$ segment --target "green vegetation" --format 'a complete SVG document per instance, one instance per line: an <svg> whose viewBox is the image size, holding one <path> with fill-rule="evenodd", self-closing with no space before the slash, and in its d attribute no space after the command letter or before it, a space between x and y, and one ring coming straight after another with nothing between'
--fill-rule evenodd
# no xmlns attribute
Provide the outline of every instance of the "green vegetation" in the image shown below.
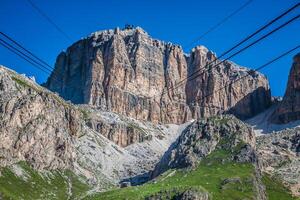
<svg viewBox="0 0 300 200"><path fill-rule="evenodd" d="M65 107L69 107L70 106L67 102L57 95L49 91L45 90L42 89L44 88L36 84L34 84L30 82L24 78L22 76L13 74L14 75L11 75L12 80L13 80L19 85L23 87L30 88L34 90L39 93L42 92L46 93L52 96L54 99Z"/></svg>
<svg viewBox="0 0 300 200"><path fill-rule="evenodd" d="M89 120L90 118L90 114L92 113L88 110L83 108L78 108L82 114L83 115L83 119L85 120Z"/></svg>
<svg viewBox="0 0 300 200"><path fill-rule="evenodd" d="M197 169L193 170L171 170L159 177L154 181L141 186L124 188L122 189L117 189L102 193L96 194L87 198L88 199L126 199L143 199L148 196L154 195L163 191L183 191L196 188L202 191L208 191L213 199L252 199L255 194L255 190L252 184L254 176L254 166L248 162L247 164L228 162L222 163L222 161L226 160L229 155L227 151L218 150L211 154L201 162ZM229 181L231 180L239 180L237 181Z"/></svg>
<svg viewBox="0 0 300 200"><path fill-rule="evenodd" d="M265 174L263 177L263 182L266 187L266 192L269 200L279 200L277 199L284 200L295 200L298 198L293 197L288 189L284 187L284 186L280 180L274 177L271 177Z"/></svg>
<svg viewBox="0 0 300 200"><path fill-rule="evenodd" d="M112 199L116 200L120 199L143 199L146 197L158 195L163 199L170 199L189 189L197 190L200 192L208 192L212 199L255 199L257 191L253 185L255 181L255 170L253 165L249 163L237 163L230 161L229 157L232 153L228 150L220 149L213 152L207 157L201 161L200 165L194 170L190 170L186 169L182 170L170 170L158 177L153 181L140 186L116 189L102 193L95 194L87 197L86 199L91 200L95 199L108 200ZM265 174L263 181L267 190L268 199L292 200L294 199L286 188L282 184L279 180L274 180ZM242 142L238 147L244 144ZM237 151L237 146L234 151Z"/></svg>
<svg viewBox="0 0 300 200"><path fill-rule="evenodd" d="M68 197L71 199L77 199L87 191L89 190L89 187L84 183L73 173L69 171L59 171L57 170L45 173L40 173L32 169L30 166L23 162L22 162L17 165L19 170L21 171L21 175L16 175L11 168L6 167L1 169L0 184L0 191L3 199L12 199L16 200L21 199L68 199Z"/></svg>
<svg viewBox="0 0 300 200"><path fill-rule="evenodd" d="M227 117L213 116L209 118L212 120L217 124L225 124L231 119Z"/></svg>
<svg viewBox="0 0 300 200"><path fill-rule="evenodd" d="M146 131L141 127L137 124L133 122L128 122L127 125L127 127L132 129L135 130L136 130L144 136L147 136L148 135Z"/></svg>
<svg viewBox="0 0 300 200"><path fill-rule="evenodd" d="M41 91L38 87L34 86L31 84L26 80L22 77L18 76L11 76L12 80L13 80L19 85L23 87L26 87L31 88L37 92L40 92Z"/></svg>

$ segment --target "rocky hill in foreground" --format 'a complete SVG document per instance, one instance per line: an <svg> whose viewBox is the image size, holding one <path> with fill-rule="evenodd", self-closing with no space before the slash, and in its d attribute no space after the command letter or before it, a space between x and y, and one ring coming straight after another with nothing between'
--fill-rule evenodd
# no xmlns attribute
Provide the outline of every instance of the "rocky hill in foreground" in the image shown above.
<svg viewBox="0 0 300 200"><path fill-rule="evenodd" d="M259 200L270 199L287 199L291 200L295 199L284 185L278 175L275 171L267 171L269 165L275 166L274 161L270 161L271 157L259 154L265 151L264 147L265 139L259 139L259 146L256 146L256 141L255 134L252 128L239 120L232 116L217 116L199 120L194 122L186 128L165 154L152 173L152 177L157 177L143 185L135 187L129 187L122 189L93 194L85 199L124 199L124 195L128 199L145 199L149 200L164 199L198 200L221 199L255 199ZM287 142L287 151L291 145L290 142ZM297 173L296 173L293 180L297 180ZM290 171L290 180L293 173L294 172ZM283 176L287 174L279 173ZM295 163L293 166L298 167ZM292 170L295 168L288 168Z"/></svg>
<svg viewBox="0 0 300 200"><path fill-rule="evenodd" d="M56 92L65 99L77 104L88 104L109 111L129 116L139 120L148 120L153 122L172 123L180 124L198 116L202 117L209 116L225 111L229 111L242 119L251 117L269 107L271 99L268 81L262 74L257 73L228 61L221 64L217 67L212 67L216 64L221 62L220 60L214 61L217 55L202 46L196 47L189 54L185 54L180 46L160 41L152 38L141 28L116 30L107 30L94 33L70 46L66 52L62 52L57 58L55 69L45 85L50 90ZM233 85L229 85L223 90L218 91L218 89L225 86L230 81L238 79L248 73L252 75L242 80ZM185 79L198 70L199 76L187 83ZM208 94L212 95L205 99Z"/></svg>

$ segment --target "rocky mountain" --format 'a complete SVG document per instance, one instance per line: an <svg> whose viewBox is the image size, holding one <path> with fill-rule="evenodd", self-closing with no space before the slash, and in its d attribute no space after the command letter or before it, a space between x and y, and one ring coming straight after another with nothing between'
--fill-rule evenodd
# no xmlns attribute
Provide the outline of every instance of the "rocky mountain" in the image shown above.
<svg viewBox="0 0 300 200"><path fill-rule="evenodd" d="M300 53L298 53L298 54L294 56L293 61L292 68L291 66L289 77L285 94L282 101L274 112L270 119L272 123L277 123L281 124L286 123L300 119Z"/></svg>
<svg viewBox="0 0 300 200"><path fill-rule="evenodd" d="M295 56L286 94L282 102L271 105L270 89L266 77L261 74L227 61L216 67L211 66L223 60L217 60L206 66L216 58L215 54L202 46L196 47L189 54L185 54L180 46L153 39L141 28L128 27L122 30L118 29L96 32L74 44L58 56L55 68L48 80L42 87L34 81L5 67L0 65L0 199L115 199L145 199L149 200L172 199L186 200L233 199L253 199L262 200L289 199L294 200L300 196L299 157L300 144L299 129L294 127L297 119L297 71L299 67L299 54ZM185 79L199 70L201 71L197 77L187 83ZM228 84L228 81L234 81L246 75L250 76L234 84ZM273 123L290 123L282 125Z"/></svg>
<svg viewBox="0 0 300 200"><path fill-rule="evenodd" d="M171 168L181 168L194 167L198 166L199 162L215 150L227 150L232 151L232 160L239 162L250 162L255 163L257 160L255 153L255 135L252 128L242 123L234 117L230 116L221 116L219 117L212 117L207 119L199 120L190 125L179 137L176 141L163 156L160 163L156 167L152 175L154 177Z"/></svg>
<svg viewBox="0 0 300 200"><path fill-rule="evenodd" d="M120 181L152 170L162 154L166 151L169 146L176 138L180 132L180 126L172 125L167 127L163 125L156 125L149 122L140 122L134 119L112 113L96 111L83 105L77 106L65 101L55 94L40 86L31 80L0 65L0 105L1 110L0 131L0 167L7 167L25 160L34 169L39 171L48 170L71 170L77 175L83 177L85 181L101 189L117 185Z"/></svg>
<svg viewBox="0 0 300 200"><path fill-rule="evenodd" d="M48 91L43 92L43 88L19 75L7 69L0 67L0 114L1 118L0 123L0 138L1 136L0 150L1 159L0 166L6 166L24 160L29 161L36 169L43 169L72 168L76 156L74 153L74 139L83 134L83 122L80 118L81 113L64 102L64 100Z"/></svg>
<svg viewBox="0 0 300 200"><path fill-rule="evenodd" d="M128 28L123 30L117 29L96 32L72 45L58 56L53 73L45 84L47 88L57 93L64 98L78 104L88 104L98 108L132 117L139 120L148 120L153 122L172 123L180 124L198 116L210 116L221 112L228 111L243 119L251 117L270 106L270 91L267 79L262 75L228 61L221 64L217 67L211 67L222 61L220 60L215 61L216 55L201 45L193 49L190 54L185 54L180 46L160 41L152 38L141 28ZM251 73L248 79L244 79L233 85L227 83L247 74ZM200 69L199 75L187 84L186 79ZM217 90L227 85L226 90Z"/></svg>
<svg viewBox="0 0 300 200"><path fill-rule="evenodd" d="M300 135L300 131L299 127L294 129L289 129L277 132L274 134L270 134L257 137L257 144L260 160L262 160L262 170L270 174L274 174L284 180L285 184L289 186L293 193L300 196Z"/></svg>
<svg viewBox="0 0 300 200"><path fill-rule="evenodd" d="M229 115L224 116L220 115L195 121L185 128L178 138L170 147L152 172L152 180L141 186L133 187L100 193L91 195L88 199L123 199L123 195L126 194L128 199L201 199L205 200L212 199L256 199L260 200L267 199L295 199L285 187L281 181L282 177L288 175L284 179L294 183L293 187L297 190L298 173L294 174L293 170L298 168L296 160L286 162L285 156L287 152L282 149L277 155L278 157L272 155L274 149L283 147L290 152L295 151L298 145L298 132L294 135L266 136L266 138L259 138L256 145L256 138L253 129L248 125L234 117ZM277 165L286 167L274 171L269 171L270 166L276 167ZM280 172L281 177L279 180L277 172ZM278 138L275 141L273 137ZM284 138L282 142L280 138Z"/></svg>
<svg viewBox="0 0 300 200"><path fill-rule="evenodd" d="M233 116L215 116L180 125L159 125L110 112L98 110L88 105L75 105L64 100L55 94L37 84L33 81L4 67L0 67L0 88L1 120L0 133L1 141L0 178L0 197L4 199L124 199L124 195L129 199L219 199L223 198L228 199L242 198L251 199L273 199L269 196L279 192L283 199L294 199L279 179L274 179L272 173L266 174L260 163L253 130ZM291 138L291 151L295 150L298 143ZM127 187L118 190L118 186ZM129 186L144 183L139 186Z"/></svg>

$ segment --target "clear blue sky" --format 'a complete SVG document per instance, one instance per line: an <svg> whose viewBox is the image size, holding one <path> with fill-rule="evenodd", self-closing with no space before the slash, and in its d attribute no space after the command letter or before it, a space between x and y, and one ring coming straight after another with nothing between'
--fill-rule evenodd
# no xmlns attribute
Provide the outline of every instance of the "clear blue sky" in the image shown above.
<svg viewBox="0 0 300 200"><path fill-rule="evenodd" d="M155 38L179 44L185 47L184 51L188 53L192 47L187 45L213 25L246 2L246 0L187 0L183 1L175 0L134 0L130 1L120 0L91 0L87 1L81 0L31 0L38 6L60 27L71 37L73 41L69 41L33 9L26 0L0 0L0 23L1 31L8 34L50 64L54 65L56 57L61 51L67 48L70 44L95 31L117 27L122 27L127 23L140 26ZM279 14L299 1L295 0L254 0L251 4L216 30L199 41L194 45L204 45L219 55L248 34ZM290 48L300 44L300 19L257 45L232 59L236 63L251 68L255 68ZM286 85L288 73L292 62L292 53L263 71L269 79L274 97L283 95ZM20 73L35 76L39 83L44 82L48 76L0 46L0 64L10 67ZM300 14L299 9L290 15Z"/></svg>

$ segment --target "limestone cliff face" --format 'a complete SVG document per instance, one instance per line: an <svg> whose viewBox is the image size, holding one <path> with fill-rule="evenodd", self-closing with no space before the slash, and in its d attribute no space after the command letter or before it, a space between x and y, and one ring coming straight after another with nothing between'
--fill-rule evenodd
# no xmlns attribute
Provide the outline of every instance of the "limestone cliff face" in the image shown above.
<svg viewBox="0 0 300 200"><path fill-rule="evenodd" d="M198 47L193 49L190 55L185 54L180 46L167 43L151 38L141 27L136 29L110 30L94 33L90 36L77 42L59 55L57 59L55 68L45 85L49 89L58 93L64 98L79 104L89 104L102 109L126 115L141 120L149 120L154 122L173 123L182 123L193 117L211 115L224 110L230 110L239 117L246 118L255 114L266 108L270 102L269 84L265 77L257 73L246 79L234 85L229 86L224 90L217 92L220 87L224 86L227 81L236 79L250 71L237 66L231 62L227 62L200 76L186 85L185 78L196 70L202 68L209 62L214 59L215 55L204 47ZM205 101L199 100L212 92L216 92L213 96L205 99ZM178 82L182 83L177 88Z"/></svg>
<svg viewBox="0 0 300 200"><path fill-rule="evenodd" d="M298 54L294 56L293 63L292 67L290 71L288 82L285 94L277 109L276 109L271 117L271 122L276 123L286 123L300 119L300 53L298 53Z"/></svg>
<svg viewBox="0 0 300 200"><path fill-rule="evenodd" d="M23 160L27 161L33 166L38 169L43 169L72 168L76 157L75 148L73 143L75 138L82 134L82 120L79 120L81 113L64 103L62 99L30 81L26 78L19 75L0 66L0 157L0 166L5 166Z"/></svg>
<svg viewBox="0 0 300 200"><path fill-rule="evenodd" d="M215 65L222 62L218 60L209 66L204 70L201 69L216 59L215 55L213 53L202 47L196 47L192 52L188 60L188 74L193 74L196 70L200 70L199 77L187 83L186 89L187 103L190 107L193 114L193 118L211 116L221 112L227 112L233 114L241 119L245 119L255 115L270 106L270 95L269 84L266 78L261 74L240 66L228 61L226 61L217 66ZM240 79L233 84L229 84L230 82Z"/></svg>

